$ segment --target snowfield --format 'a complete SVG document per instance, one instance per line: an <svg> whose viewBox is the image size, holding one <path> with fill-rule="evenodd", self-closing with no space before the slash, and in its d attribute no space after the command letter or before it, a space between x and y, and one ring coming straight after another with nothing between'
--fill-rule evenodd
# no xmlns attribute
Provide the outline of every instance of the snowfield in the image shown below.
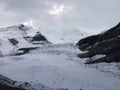
<svg viewBox="0 0 120 90"><path fill-rule="evenodd" d="M82 53L84 52L79 51L77 47L76 47L72 44L57 44L55 45L49 45L43 46L38 49L34 50L27 54L19 56L12 56L4 57L0 58L0 74L9 78L13 80L24 82L28 82L33 85L33 86L36 90L40 90L41 84L51 88L55 88L57 90L56 88L64 88L71 90L120 90L120 62L119 64L115 63L108 64L104 63L93 65L85 65L84 63L85 59L83 59L77 58L77 54ZM45 88L42 90L53 90L53 89Z"/></svg>

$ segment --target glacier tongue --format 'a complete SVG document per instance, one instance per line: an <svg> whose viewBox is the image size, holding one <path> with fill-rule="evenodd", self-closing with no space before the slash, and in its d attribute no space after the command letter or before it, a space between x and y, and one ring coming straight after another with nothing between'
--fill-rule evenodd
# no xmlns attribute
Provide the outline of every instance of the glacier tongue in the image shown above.
<svg viewBox="0 0 120 90"><path fill-rule="evenodd" d="M68 88L68 90L82 90L80 89L87 90L119 90L120 82L120 78L114 76L116 76L117 75L113 75L108 71L107 73L107 69L111 68L115 74L116 73L120 74L119 73L115 71L118 69L112 69L115 66L110 66L104 67L105 72L102 72L104 64L102 64L103 66L100 67L101 71L100 71L93 67L87 66L84 64L82 62L83 59L79 58L77 58L77 54L79 53L83 53L84 52L80 52L79 49L72 44L58 44L56 45L51 45L40 47L39 49L32 51L28 54L23 55L19 56L15 56L7 57L0 58L0 74L1 74L12 79L13 80L23 82L27 82L31 84L33 86L35 85L36 90L41 90L39 89L41 85L40 83L51 88Z"/></svg>

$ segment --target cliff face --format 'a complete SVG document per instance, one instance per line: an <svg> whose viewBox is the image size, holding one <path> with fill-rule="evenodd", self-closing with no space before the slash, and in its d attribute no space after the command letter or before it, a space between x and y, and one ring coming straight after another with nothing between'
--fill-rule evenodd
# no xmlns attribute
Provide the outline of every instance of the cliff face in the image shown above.
<svg viewBox="0 0 120 90"><path fill-rule="evenodd" d="M86 38L80 40L77 44L77 46L78 46L80 50L87 51L88 51L88 52L81 54L78 55L78 57L83 58L90 58L96 55L104 55L106 56L98 59L93 60L89 60L89 61L85 63L89 64L103 62L120 62L120 22L119 24L107 31L103 33L101 33L97 35L90 36Z"/></svg>

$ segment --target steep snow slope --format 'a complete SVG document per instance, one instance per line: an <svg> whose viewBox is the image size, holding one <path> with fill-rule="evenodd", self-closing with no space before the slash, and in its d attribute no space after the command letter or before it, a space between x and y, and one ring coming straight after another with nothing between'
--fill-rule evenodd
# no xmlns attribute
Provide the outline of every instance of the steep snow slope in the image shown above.
<svg viewBox="0 0 120 90"><path fill-rule="evenodd" d="M21 47L26 46L31 44L27 42L23 37L25 34L26 36L27 29L26 31L20 30L19 30L18 26L11 26L13 27L3 28L5 29L0 29L0 38L1 40L0 51L2 51L2 53L11 52L9 51L14 50L12 49L16 47L14 46L10 43L8 39L15 38L19 41L18 46L19 47Z"/></svg>
<svg viewBox="0 0 120 90"><path fill-rule="evenodd" d="M39 86L39 83L41 83L51 88L67 88L70 90L81 90L79 89L86 90L119 90L120 88L120 79L119 75L117 77L116 73L119 74L120 74L120 71L116 69L115 68L114 66L104 67L99 67L95 68L88 65L83 64L84 59L77 58L77 54L80 53L84 53L80 51L79 51L77 47L73 47L75 46L72 44L56 44L58 45L53 45L43 46L36 50L32 51L28 54L20 56L16 56L0 58L0 74L1 74L14 80L31 83L33 85ZM108 71L108 73L107 70L113 69L114 67L113 74ZM103 69L104 71L106 67L106 71L106 72L102 72ZM38 90L39 90L39 88L35 88ZM101 64L104 65L104 64L105 63ZM100 69L102 70L97 70Z"/></svg>
<svg viewBox="0 0 120 90"><path fill-rule="evenodd" d="M41 27L37 30L40 30L41 33L47 37L47 39L53 43L75 43L79 41L79 39L86 37L90 34L87 33L76 29L72 30L50 30L46 28Z"/></svg>
<svg viewBox="0 0 120 90"><path fill-rule="evenodd" d="M18 49L19 48L25 47L23 48L28 47L39 46L41 45L34 45L30 42L25 39L24 37L29 37L27 36L32 37L36 34L37 31L32 28L33 27L27 26L20 24L21 25L17 25L5 28L0 29L0 51L1 51L3 55L10 54L12 51L12 53ZM19 42L15 45L14 45L8 40L13 39L14 39L18 41Z"/></svg>

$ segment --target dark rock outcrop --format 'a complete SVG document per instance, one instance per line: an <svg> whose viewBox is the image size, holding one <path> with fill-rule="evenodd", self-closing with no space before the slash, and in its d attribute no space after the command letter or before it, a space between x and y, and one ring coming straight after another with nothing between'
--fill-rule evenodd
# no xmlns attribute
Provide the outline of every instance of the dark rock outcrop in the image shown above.
<svg viewBox="0 0 120 90"><path fill-rule="evenodd" d="M18 27L19 29L24 31L29 29L23 24L20 24Z"/></svg>
<svg viewBox="0 0 120 90"><path fill-rule="evenodd" d="M47 40L40 32L36 32L36 34L32 39L32 41L47 41Z"/></svg>
<svg viewBox="0 0 120 90"><path fill-rule="evenodd" d="M16 87L12 87L5 85L0 84L0 90L24 90L26 89L21 89Z"/></svg>
<svg viewBox="0 0 120 90"><path fill-rule="evenodd" d="M45 36L43 36L40 32L36 32L36 35L32 37L31 41L33 45L34 44L43 44L50 43L50 41L49 43Z"/></svg>
<svg viewBox="0 0 120 90"><path fill-rule="evenodd" d="M30 51L36 49L40 47L28 47L26 48L22 48L18 49L15 55L21 55L29 53Z"/></svg>
<svg viewBox="0 0 120 90"><path fill-rule="evenodd" d="M17 39L13 38L9 39L8 39L12 45L16 46L19 42L18 43Z"/></svg>
<svg viewBox="0 0 120 90"><path fill-rule="evenodd" d="M0 46L2 44L2 40L0 38Z"/></svg>
<svg viewBox="0 0 120 90"><path fill-rule="evenodd" d="M81 40L77 43L77 47L78 46L80 50L87 51L88 51L87 53L79 54L78 57L83 58L90 58L96 55L106 55L106 57L100 58L96 60L90 60L87 62L85 63L89 64L103 62L108 62L106 63L113 62L120 62L120 22L119 24L107 31L103 33L101 33L97 35L90 36Z"/></svg>
<svg viewBox="0 0 120 90"><path fill-rule="evenodd" d="M27 84L29 83L26 83L21 84L17 86L18 85L15 85L17 82L5 77L1 75L0 76L0 90L27 90L23 88L25 87L21 87L24 85L23 84L25 85L24 86L29 86Z"/></svg>

